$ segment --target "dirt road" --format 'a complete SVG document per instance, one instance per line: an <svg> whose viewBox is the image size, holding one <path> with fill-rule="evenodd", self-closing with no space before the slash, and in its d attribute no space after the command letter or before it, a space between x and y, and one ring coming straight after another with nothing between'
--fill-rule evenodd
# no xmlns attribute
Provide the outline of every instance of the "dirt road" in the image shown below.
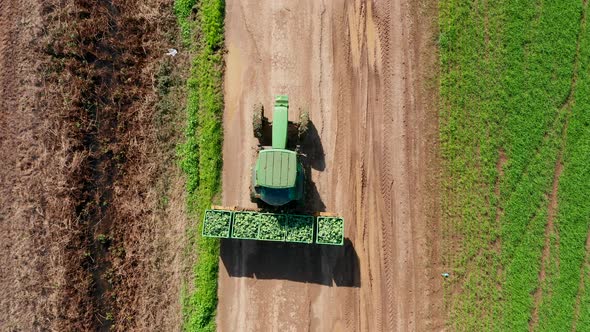
<svg viewBox="0 0 590 332"><path fill-rule="evenodd" d="M218 323L220 331L376 331L441 330L442 322L440 273L438 269L436 233L439 218L436 191L436 145L437 125L435 80L430 76L435 70L436 56L432 33L437 4L432 1L409 2L401 0L378 3L359 1L269 1L240 0L228 2L226 10L226 44L228 49L225 85L223 200L226 205L250 205L248 194L250 167L255 157L251 123L251 106L260 100L269 111L275 94L289 94L291 119L296 121L300 108L309 110L313 125L310 136L305 142L313 185L308 189L309 203L315 209L335 212L345 217L347 242L344 249L229 240L222 243L221 254Z"/></svg>

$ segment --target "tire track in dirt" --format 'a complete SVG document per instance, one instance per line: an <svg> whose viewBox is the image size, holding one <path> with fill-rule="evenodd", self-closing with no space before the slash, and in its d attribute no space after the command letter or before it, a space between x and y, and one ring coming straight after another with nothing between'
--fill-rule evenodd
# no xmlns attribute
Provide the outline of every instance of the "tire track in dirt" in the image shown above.
<svg viewBox="0 0 590 332"><path fill-rule="evenodd" d="M271 111L273 95L289 93L292 111L303 105L309 105L310 117L318 133L311 161L325 166L313 167L310 174L317 204L345 217L347 242L343 249L312 246L305 247L244 241L222 241L221 251L218 326L221 331L287 330L380 331L426 330L440 327L440 288L431 276L437 263L428 255L437 253L424 239L435 240L426 231L427 226L437 226L437 213L424 210L436 208L436 185L429 183L435 151L432 147L437 138L436 109L430 105L435 98L426 98L422 80L435 62L429 26L432 22L421 21L413 5L405 1L375 4L367 1L305 2L286 0L278 2L243 0L226 6L226 42L228 49L225 89L226 97L223 184L224 204L249 206L247 188L243 183L249 181L251 164L254 159L249 129L251 104L260 101ZM267 11L265 18L258 15L259 11Z"/></svg>
<svg viewBox="0 0 590 332"><path fill-rule="evenodd" d="M393 172L396 166L394 160L392 160L394 147L389 144L384 144L379 151L374 152L377 155L381 154L382 166L381 171L377 175L380 180L379 185L383 203L381 214L381 231L382 261L383 269L381 273L385 281L385 288L382 298L382 307L387 309L386 320L383 327L379 327L379 330L394 330L401 330L401 326L394 323L408 323L402 321L398 306L394 308L394 299L399 296L395 289L401 285L394 285L394 279L400 281L398 272L393 270L395 265L400 270L409 271L401 266L399 259L394 252L393 245L399 246L397 238L399 234L394 235L393 226L390 221L396 221L397 217L394 205L397 197L394 188L394 176ZM384 87L385 92L399 87L392 86L401 82L392 82L392 75L401 70L398 62L403 51L407 52L406 45L400 45L398 40L393 40L390 35L392 15L390 5L377 8L377 30L379 34L379 38L382 42L382 47L379 51L384 75ZM381 141L388 141L394 138L393 128L395 123L394 113L400 114L395 108L392 99L401 100L399 92L393 96L385 93L383 97L383 119L378 119L378 123L372 124L378 128L381 123L383 130ZM406 146L398 146L397 152L402 152ZM396 43L398 47L392 52L391 44ZM397 1L394 5L398 11L401 4ZM398 137L398 144L405 145L405 142L400 142ZM398 302L408 305L404 300ZM395 28L399 29L401 22ZM408 329L413 329L413 326L408 326Z"/></svg>

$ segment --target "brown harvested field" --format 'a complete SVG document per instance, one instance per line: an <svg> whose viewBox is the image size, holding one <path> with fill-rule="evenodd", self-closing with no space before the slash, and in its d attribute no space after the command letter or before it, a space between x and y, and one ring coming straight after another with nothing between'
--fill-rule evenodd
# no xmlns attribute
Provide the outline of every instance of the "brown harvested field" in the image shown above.
<svg viewBox="0 0 590 332"><path fill-rule="evenodd" d="M436 49L434 35L437 3L433 1L300 1L292 0L270 1L239 0L226 3L226 44L227 48L225 86L223 198L225 205L249 206L250 167L255 159L255 140L252 134L251 106L262 101L266 110L271 110L274 94L289 94L292 121L298 118L299 108L309 110L313 126L310 135L303 144L311 174L308 203L314 209L334 212L346 218L345 248L292 245L230 240L222 241L217 325L220 331L423 331L444 329L437 235L439 216L437 173Z"/></svg>
<svg viewBox="0 0 590 332"><path fill-rule="evenodd" d="M178 330L181 322L179 298L185 225L183 183L173 164L175 142L179 135L178 96L176 66L186 60L183 56L172 59L165 58L166 48L175 46L175 19L172 14L171 1L157 0L2 0L0 7L0 331L11 331L148 330Z"/></svg>

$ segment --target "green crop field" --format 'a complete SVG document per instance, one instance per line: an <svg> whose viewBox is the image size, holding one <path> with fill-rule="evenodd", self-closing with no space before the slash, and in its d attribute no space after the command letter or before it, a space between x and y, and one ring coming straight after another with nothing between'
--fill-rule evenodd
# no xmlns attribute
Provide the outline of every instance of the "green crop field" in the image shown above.
<svg viewBox="0 0 590 332"><path fill-rule="evenodd" d="M587 2L567 0L541 1L518 0L486 1L442 0L439 15L441 137L441 152L443 163L443 265L451 275L444 283L444 297L450 329L465 331L584 331L590 326L590 259L587 246L590 221L590 32L587 22Z"/></svg>

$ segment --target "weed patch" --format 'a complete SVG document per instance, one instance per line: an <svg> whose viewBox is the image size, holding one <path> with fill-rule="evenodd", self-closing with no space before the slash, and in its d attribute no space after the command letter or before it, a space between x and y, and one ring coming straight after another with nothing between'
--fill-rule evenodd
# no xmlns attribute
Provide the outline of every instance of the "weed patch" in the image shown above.
<svg viewBox="0 0 590 332"><path fill-rule="evenodd" d="M196 250L198 259L193 269L192 285L186 287L182 297L184 323L183 328L187 331L215 331L215 314L217 303L217 284L219 249L219 240L201 237L199 232L204 211L209 207L215 195L220 189L222 134L221 116L223 111L222 79L223 75L223 33L224 1L218 0L176 0L174 7L182 33L183 40L193 55L191 69L187 84L188 88L187 105L187 123L185 131L186 140L179 148L180 165L186 175L187 205L189 213L195 222L190 228L189 241L189 250Z"/></svg>

